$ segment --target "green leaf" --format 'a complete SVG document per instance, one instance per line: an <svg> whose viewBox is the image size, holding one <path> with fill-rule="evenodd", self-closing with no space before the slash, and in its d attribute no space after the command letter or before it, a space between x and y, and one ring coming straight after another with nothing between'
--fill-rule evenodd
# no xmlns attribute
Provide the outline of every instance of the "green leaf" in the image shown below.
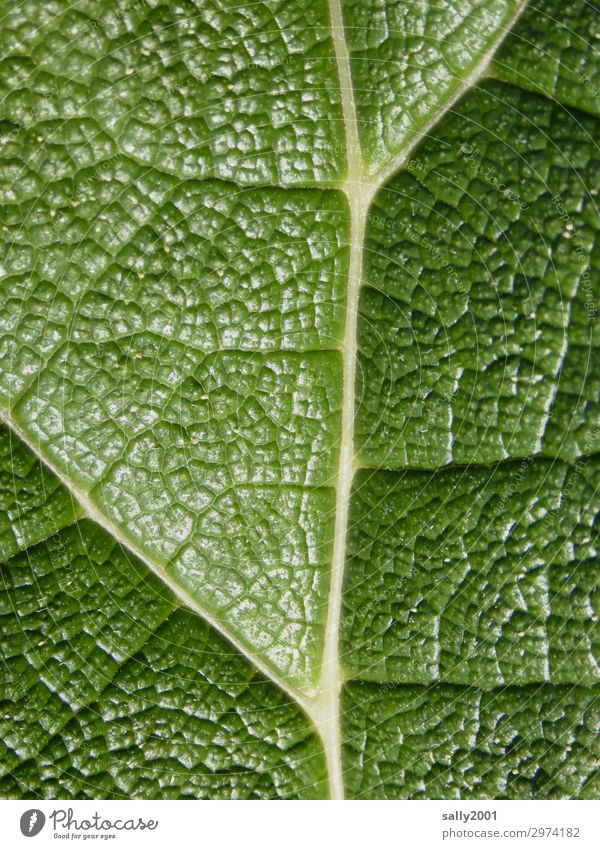
<svg viewBox="0 0 600 849"><path fill-rule="evenodd" d="M433 687L376 685L359 682L348 685L343 702L347 738L346 763L348 789L352 798L475 799L597 799L599 794L597 761L600 753L597 731L599 721L598 702L600 688L556 687L544 685L479 692L470 688L448 685Z"/></svg>
<svg viewBox="0 0 600 849"><path fill-rule="evenodd" d="M0 553L4 691L0 794L12 797L85 798L365 798L598 798L598 545L600 426L600 378L594 372L600 292L597 15L583 0L545 0L534 9L509 0L400 3L345 0L258 3L101 0L44 6L28 1L16 8L4 3L0 73L1 232L0 387Z"/></svg>
<svg viewBox="0 0 600 849"><path fill-rule="evenodd" d="M487 83L468 95L437 127L435 136L425 141L399 174L380 190L367 217L365 276L370 286L363 291L359 332L361 386L356 436L363 465L434 467L449 463L486 463L538 453L571 458L600 449L598 384L588 364L589 352L597 340L598 281L600 215L595 195L600 187L600 158L596 143L598 122L582 115L574 116L547 100L504 85ZM571 380L557 381L563 370L570 372Z"/></svg>
<svg viewBox="0 0 600 849"><path fill-rule="evenodd" d="M521 20L496 55L491 70L492 75L525 89L545 94L567 105L587 111L594 115L600 115L600 65L598 61L600 30L597 7L592 3L575 0L540 0L526 9Z"/></svg>
<svg viewBox="0 0 600 849"><path fill-rule="evenodd" d="M429 121L461 87L503 37L517 9L517 0L486 0L482 3L465 0L437 3L420 0L414 4L395 1L385 3L344 0L344 15L362 149L369 172L374 173L387 163L426 127Z"/></svg>
<svg viewBox="0 0 600 849"><path fill-rule="evenodd" d="M504 464L491 471L477 467L430 472L362 472L356 477L349 543L343 660L351 676L368 680L412 683L441 681L489 688L546 681L591 685L598 681L600 652L599 635L591 626L598 603L598 585L595 561L598 539L595 491L600 471L600 457L579 460L575 466L538 459Z"/></svg>
<svg viewBox="0 0 600 849"><path fill-rule="evenodd" d="M70 495L58 482L55 477L46 471L38 459L5 427L0 424L0 562L5 562L13 555L47 538L76 519L79 512Z"/></svg>
<svg viewBox="0 0 600 849"><path fill-rule="evenodd" d="M13 418L87 497L150 558L223 618L242 639L296 683L312 682L323 629L320 601L326 589L332 523L341 387L341 356L334 349L342 334L344 274L347 268L344 201L334 192L264 189L242 191L232 184L177 180L119 159L54 185L51 196L9 207L15 236L7 255L6 270L13 291L3 335L6 351L3 387ZM264 622L259 634L247 626L260 607ZM40 224L22 232L21 215L30 215Z"/></svg>
<svg viewBox="0 0 600 849"><path fill-rule="evenodd" d="M88 798L312 798L323 794L325 773L321 749L305 717L270 683L266 681L195 615L178 608L175 597L141 564L127 555L107 534L84 519L10 560L3 568L2 626L6 672L3 711L2 734L6 746L0 790L3 797Z"/></svg>

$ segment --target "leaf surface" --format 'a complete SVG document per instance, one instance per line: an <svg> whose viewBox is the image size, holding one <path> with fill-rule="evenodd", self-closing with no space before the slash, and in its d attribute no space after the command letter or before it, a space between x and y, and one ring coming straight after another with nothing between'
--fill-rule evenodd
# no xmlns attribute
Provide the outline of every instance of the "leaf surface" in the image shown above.
<svg viewBox="0 0 600 849"><path fill-rule="evenodd" d="M598 455L574 466L539 459L503 464L492 472L485 468L455 469L433 472L362 472L356 477L347 572L344 662L354 678L408 683L443 681L486 688L540 682L593 684L598 680L600 651L594 622L598 588L596 568Z"/></svg>
<svg viewBox="0 0 600 849"><path fill-rule="evenodd" d="M567 105L589 112L594 115L600 114L600 68L598 62L599 40L598 9L594 4L580 0L540 0L526 9L521 20L496 55L491 70L492 75L525 89L545 94Z"/></svg>
<svg viewBox="0 0 600 849"><path fill-rule="evenodd" d="M586 359L597 344L598 265L600 220L596 198L600 185L600 159L597 148L598 122L583 115L574 116L547 100L497 83L487 83L468 95L439 125L434 136L423 143L401 172L380 190L369 213L365 249L365 288L362 295L359 334L361 386L357 425L358 450L364 465L434 467L450 463L488 463L540 453L571 458L599 449L597 385ZM564 368L573 379L558 381Z"/></svg>
<svg viewBox="0 0 600 849"><path fill-rule="evenodd" d="M597 316L600 293L597 18L584 0L546 0L527 9L511 0L420 2L185 2L88 0L78 4L4 6L0 82L2 303L0 317L0 552L4 582L1 604L6 687L2 795L18 797L253 798L375 797L390 798L597 798L598 592L598 454L600 447Z"/></svg>
<svg viewBox="0 0 600 849"><path fill-rule="evenodd" d="M5 669L2 710L2 735L5 745L0 792L4 797L35 796L50 798L314 798L324 794L325 776L321 747L304 715L275 687L255 672L240 656L194 614L178 608L176 600L140 562L132 558L103 531L85 519L9 560L3 567L2 629Z"/></svg>
<svg viewBox="0 0 600 849"><path fill-rule="evenodd" d="M346 689L344 707L348 739L346 767L351 798L476 799L598 799L598 739L595 730L598 723L598 688L535 686L482 691L448 685L431 688L409 686L397 688L355 683Z"/></svg>
<svg viewBox="0 0 600 849"><path fill-rule="evenodd" d="M477 3L470 0L406 3L401 0L365 3L360 0L344 0L344 15L362 148L369 171L375 172L390 161L406 144L421 132L428 122L460 87L503 35L517 7L515 0L486 0Z"/></svg>

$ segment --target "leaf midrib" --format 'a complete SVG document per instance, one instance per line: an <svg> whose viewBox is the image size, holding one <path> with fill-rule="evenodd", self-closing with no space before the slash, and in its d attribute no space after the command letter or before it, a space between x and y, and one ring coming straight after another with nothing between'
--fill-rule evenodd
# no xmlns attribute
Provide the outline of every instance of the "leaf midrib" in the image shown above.
<svg viewBox="0 0 600 849"><path fill-rule="evenodd" d="M85 516L97 524L117 542L130 551L167 586L180 602L199 616L225 638L263 675L277 686L306 713L320 736L326 756L330 799L344 799L344 786L341 753L340 692L346 677L342 675L339 654L339 636L349 508L352 482L359 465L355 452L354 427L358 305L362 279L363 249L367 212L376 194L386 181L402 167L414 149L464 94L487 74L494 55L526 7L528 0L519 0L515 11L488 49L442 106L378 172L369 176L360 152L359 132L348 48L345 37L341 0L328 0L332 34L339 79L347 154L346 180L338 187L346 196L350 213L350 248L345 329L342 345L343 364L342 427L339 467L336 485L336 513L330 587L328 599L324 649L317 687L304 693L275 671L228 629L218 618L171 578L164 568L152 558L99 509L87 493L70 478L16 422L8 409L0 407L0 419L54 474L68 491ZM323 189L331 186L316 186Z"/></svg>
<svg viewBox="0 0 600 849"><path fill-rule="evenodd" d="M324 746L328 770L330 799L344 799L344 788L341 749L340 696L344 678L341 671L339 652L340 623L350 500L353 477L360 464L355 452L354 430L358 308L362 277L364 238L367 213L376 194L389 178L398 171L421 141L463 95L470 88L486 75L495 53L524 10L527 0L519 0L515 11L487 50L439 110L403 147L386 165L370 176L360 153L359 131L348 47L345 36L341 0L328 0L333 40L339 77L347 154L347 177L341 188L346 195L350 211L350 255L347 292L345 333L342 345L343 364L342 427L338 480L336 486L336 515L330 589L327 612L324 649L319 685L319 699L321 703L321 722L316 724Z"/></svg>

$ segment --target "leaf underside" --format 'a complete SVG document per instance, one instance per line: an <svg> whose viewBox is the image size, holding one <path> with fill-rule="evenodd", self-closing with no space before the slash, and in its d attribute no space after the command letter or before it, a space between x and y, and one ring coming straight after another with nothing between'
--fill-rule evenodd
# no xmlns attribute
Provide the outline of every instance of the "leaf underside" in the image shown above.
<svg viewBox="0 0 600 849"><path fill-rule="evenodd" d="M344 0L341 7L352 92L339 85L339 59L327 3L128 0L26 3L2 6L0 78L1 204L0 409L0 517L2 689L0 796L17 798L323 798L329 793L325 741L301 707L320 687L335 547L344 372L357 344L354 449L357 466L350 497L339 647L343 776L347 798L600 798L598 583L600 439L597 311L600 300L600 26L597 9L582 0L541 0L518 16L514 1ZM357 156L376 193L365 215L364 241L357 242L345 178ZM356 341L345 334L351 262L359 256L362 269ZM348 98L352 98L360 152L348 144Z"/></svg>

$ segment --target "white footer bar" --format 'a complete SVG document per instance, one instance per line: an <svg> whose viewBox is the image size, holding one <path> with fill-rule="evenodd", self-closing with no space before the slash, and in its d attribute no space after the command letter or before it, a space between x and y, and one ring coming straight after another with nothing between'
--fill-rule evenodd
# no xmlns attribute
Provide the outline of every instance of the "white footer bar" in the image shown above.
<svg viewBox="0 0 600 849"><path fill-rule="evenodd" d="M266 802L174 801L30 801L0 801L0 843L2 847L92 846L185 848L194 847L257 849L326 849L340 846L344 849L400 849L449 847L537 847L581 849L597 849L600 845L600 802L550 801L493 801L487 802L427 801Z"/></svg>

